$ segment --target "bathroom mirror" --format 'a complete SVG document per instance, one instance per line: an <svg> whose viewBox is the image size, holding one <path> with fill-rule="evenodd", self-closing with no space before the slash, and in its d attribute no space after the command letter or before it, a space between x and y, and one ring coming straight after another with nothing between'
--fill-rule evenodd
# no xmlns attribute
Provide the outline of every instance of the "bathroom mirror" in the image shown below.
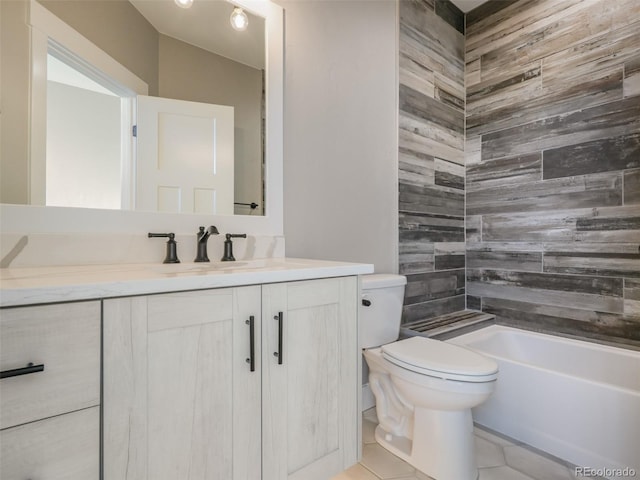
<svg viewBox="0 0 640 480"><path fill-rule="evenodd" d="M146 90L133 87L133 93L147 93L149 97L165 96L173 99L231 107L235 116L231 127L232 139L231 180L222 183L233 183L228 209L194 209L188 213L216 215L265 215L281 224L282 48L282 9L267 1L241 1L233 3L243 7L249 18L249 26L245 32L234 32L228 18L235 5L221 0L196 0L190 9L179 8L173 0L96 0L92 1L72 0L23 1L2 3L27 5L33 36L49 36L33 27L39 16L52 14L74 28L96 46L110 46L104 54L134 74ZM51 202L41 193L47 174L54 170L46 154L46 146L36 140L55 137L46 127L47 118L34 109L44 101L35 89L45 81L37 77L40 65L35 60L31 66L31 90L26 92L31 110L24 113L30 128L26 134L12 135L12 130L3 128L12 122L12 109L3 108L2 203L92 208L92 219L99 208L119 208L153 212L159 209L136 206L136 200L127 200L128 193L119 192L123 201L111 205ZM117 186L123 181L135 186L136 181L149 183L146 179L136 178L137 169L127 174L126 168L96 175L97 168L62 161L57 170L63 192L78 184L93 192L109 181ZM48 52L47 71L53 71L52 65L73 67L74 60L64 63L70 49L50 38L46 43ZM212 78L226 67L237 70L227 81L237 91L229 94L213 86ZM24 51L11 55L3 48L3 67L14 59L18 64L15 68L24 70ZM141 38L133 42L130 38L104 40L106 35L133 31ZM32 41L32 50L25 51L31 59L42 54L42 42ZM12 34L24 35L24 32L3 28L3 45ZM218 170L222 170L221 153L214 151L205 155L216 157ZM137 149L135 139L129 145L110 147L115 150ZM82 139L77 125L70 128L71 136ZM215 198L205 192L203 204L211 205ZM17 148L4 148L11 143L8 138L22 144ZM142 47L155 44L156 51L149 54ZM131 13L146 19L147 25L141 27L140 18L132 19ZM57 156L65 161L74 157L73 152ZM2 89L4 98L12 87L5 82ZM146 57L158 59L147 65L139 59ZM190 159L173 163L188 164L192 155L177 151ZM112 26L107 23L117 17L122 25ZM235 39L219 35L223 31L237 35ZM85 70L91 73L93 65L86 61ZM170 175L172 179L183 176L181 171ZM169 123L165 130L176 131L176 127ZM19 118L15 126L23 125L25 118ZM244 90L239 89L243 82L251 85ZM187 134L198 129L186 126ZM61 141L62 145L81 142ZM170 207L163 212L180 211ZM78 100L66 104L84 104ZM7 16L3 10L3 27ZM54 120L53 125L62 125L60 121ZM195 19L205 20L200 24L195 23ZM65 210L57 207L49 212ZM83 47L78 47L79 54L83 54ZM119 113L125 117L124 106ZM178 136L185 137L185 129Z"/></svg>

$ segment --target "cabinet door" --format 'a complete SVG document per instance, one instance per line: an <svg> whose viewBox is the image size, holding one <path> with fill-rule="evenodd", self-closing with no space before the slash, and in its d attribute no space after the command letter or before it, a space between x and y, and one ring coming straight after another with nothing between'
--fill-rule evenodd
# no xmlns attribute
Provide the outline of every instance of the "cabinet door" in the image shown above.
<svg viewBox="0 0 640 480"><path fill-rule="evenodd" d="M93 407L21 425L4 430L0 435L0 478L7 480L42 479L51 480L98 480L100 476L99 448L99 406Z"/></svg>
<svg viewBox="0 0 640 480"><path fill-rule="evenodd" d="M326 480L357 462L357 426L358 412L357 391L359 384L357 376L359 356L357 337L357 277L345 277L263 286L263 480ZM279 346L280 327L279 312L282 312L282 347Z"/></svg>
<svg viewBox="0 0 640 480"><path fill-rule="evenodd" d="M109 480L196 480L255 480L261 478L260 369L260 287L243 287L106 300L104 306L104 479ZM247 360L250 355L250 316L254 317L256 362L253 373Z"/></svg>

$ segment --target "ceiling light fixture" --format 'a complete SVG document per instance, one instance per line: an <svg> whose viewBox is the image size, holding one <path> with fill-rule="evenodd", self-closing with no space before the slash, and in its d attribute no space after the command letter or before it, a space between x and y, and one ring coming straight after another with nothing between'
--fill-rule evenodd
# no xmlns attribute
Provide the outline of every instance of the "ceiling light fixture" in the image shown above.
<svg viewBox="0 0 640 480"><path fill-rule="evenodd" d="M241 7L234 7L232 14L231 12L230 21L231 25L234 29L238 31L243 31L247 29L248 23L248 18L246 14Z"/></svg>
<svg viewBox="0 0 640 480"><path fill-rule="evenodd" d="M174 0L175 4L182 8L190 8L192 5L194 0Z"/></svg>

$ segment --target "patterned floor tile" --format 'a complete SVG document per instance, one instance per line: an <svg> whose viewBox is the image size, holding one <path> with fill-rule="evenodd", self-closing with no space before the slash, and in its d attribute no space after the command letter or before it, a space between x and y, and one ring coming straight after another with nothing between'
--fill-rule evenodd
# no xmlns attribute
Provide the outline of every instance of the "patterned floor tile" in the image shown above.
<svg viewBox="0 0 640 480"><path fill-rule="evenodd" d="M506 466L499 466L501 467L484 468L479 470L479 480L532 480L532 478L510 467Z"/></svg>
<svg viewBox="0 0 640 480"><path fill-rule="evenodd" d="M330 480L379 480L379 478L360 464L357 464L343 472L337 476L334 477Z"/></svg>
<svg viewBox="0 0 640 480"><path fill-rule="evenodd" d="M415 474L415 469L411 466L382 447L377 444L368 444L363 446L363 452L361 464L380 478L385 480Z"/></svg>
<svg viewBox="0 0 640 480"><path fill-rule="evenodd" d="M522 472L526 472L528 475L537 480L572 480L573 476L565 465L552 460L520 446L510 446L504 448L506 462L509 466Z"/></svg>
<svg viewBox="0 0 640 480"><path fill-rule="evenodd" d="M490 467L504 466L506 463L502 447L486 439L476 435L475 440L475 449L477 465L479 468Z"/></svg>

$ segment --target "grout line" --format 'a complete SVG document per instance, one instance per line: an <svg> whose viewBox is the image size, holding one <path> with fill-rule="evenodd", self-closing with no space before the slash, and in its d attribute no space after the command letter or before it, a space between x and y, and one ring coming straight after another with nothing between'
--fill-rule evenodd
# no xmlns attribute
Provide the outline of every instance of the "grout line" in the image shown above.
<svg viewBox="0 0 640 480"><path fill-rule="evenodd" d="M468 161L467 154L467 52L466 48L467 30L467 16L465 12L463 19L464 27L464 67L463 78L464 100L464 118L463 116L464 125L463 129L464 133L464 139L463 144L464 150L463 154L464 164L464 195L463 199L464 211L463 229L464 243L464 260L465 258L464 277L465 309L468 309L467 271L467 165Z"/></svg>

